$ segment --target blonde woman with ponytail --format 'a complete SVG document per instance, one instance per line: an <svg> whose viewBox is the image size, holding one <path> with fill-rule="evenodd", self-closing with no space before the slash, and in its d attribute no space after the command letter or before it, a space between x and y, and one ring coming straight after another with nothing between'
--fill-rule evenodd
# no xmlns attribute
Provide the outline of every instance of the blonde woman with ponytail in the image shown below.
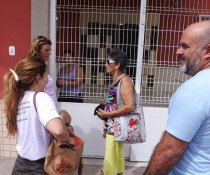
<svg viewBox="0 0 210 175"><path fill-rule="evenodd" d="M69 141L69 134L62 120L57 111L55 103L49 95L44 92L44 89L48 81L48 75L46 63L40 59L23 58L19 61L14 69L11 69L4 75L5 89L3 97L4 111L6 119L6 125L9 137L17 135L17 142L16 147L18 155L11 175L31 174L36 175L46 175L44 168L44 162L48 147L51 141L51 135L60 141Z"/></svg>

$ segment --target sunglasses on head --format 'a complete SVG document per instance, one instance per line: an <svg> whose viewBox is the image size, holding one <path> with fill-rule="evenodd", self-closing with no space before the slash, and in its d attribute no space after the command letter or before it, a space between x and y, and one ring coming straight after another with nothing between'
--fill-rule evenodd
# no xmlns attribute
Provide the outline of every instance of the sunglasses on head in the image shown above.
<svg viewBox="0 0 210 175"><path fill-rule="evenodd" d="M50 44L51 46L51 42L48 38L41 36L43 37L39 37L38 42L38 46L41 46L46 44Z"/></svg>
<svg viewBox="0 0 210 175"><path fill-rule="evenodd" d="M112 63L115 63L115 61L107 59L106 62L107 66L108 65Z"/></svg>

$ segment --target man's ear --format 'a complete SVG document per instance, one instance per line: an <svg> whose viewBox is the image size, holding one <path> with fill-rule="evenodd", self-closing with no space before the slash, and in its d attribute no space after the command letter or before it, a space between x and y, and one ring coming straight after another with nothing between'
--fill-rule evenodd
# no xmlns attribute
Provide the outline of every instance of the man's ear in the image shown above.
<svg viewBox="0 0 210 175"><path fill-rule="evenodd" d="M205 54L204 59L206 60L210 60L210 43L208 44L207 45L205 49L205 53L203 54Z"/></svg>
<svg viewBox="0 0 210 175"><path fill-rule="evenodd" d="M207 50L206 48L208 54L210 54L210 42L207 46Z"/></svg>

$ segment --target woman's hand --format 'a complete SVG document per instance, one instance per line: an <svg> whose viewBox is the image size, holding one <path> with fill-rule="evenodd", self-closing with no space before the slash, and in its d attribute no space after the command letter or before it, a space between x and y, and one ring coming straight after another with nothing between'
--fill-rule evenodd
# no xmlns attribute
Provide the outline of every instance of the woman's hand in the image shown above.
<svg viewBox="0 0 210 175"><path fill-rule="evenodd" d="M74 129L71 125L68 127L69 133L71 137L75 135L74 133Z"/></svg>
<svg viewBox="0 0 210 175"><path fill-rule="evenodd" d="M105 112L107 111L100 109L96 111L96 112L99 117L99 118L103 120L103 119L107 119L109 116L109 112Z"/></svg>
<svg viewBox="0 0 210 175"><path fill-rule="evenodd" d="M64 85L65 84L65 80L60 79L59 78L56 82L57 87L60 87Z"/></svg>

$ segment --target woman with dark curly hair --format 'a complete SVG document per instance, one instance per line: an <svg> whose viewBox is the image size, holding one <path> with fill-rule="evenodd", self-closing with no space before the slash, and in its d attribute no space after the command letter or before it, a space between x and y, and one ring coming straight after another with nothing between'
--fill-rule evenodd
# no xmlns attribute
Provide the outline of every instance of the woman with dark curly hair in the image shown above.
<svg viewBox="0 0 210 175"><path fill-rule="evenodd" d="M118 49L114 49L108 54L108 58L106 64L106 72L113 77L113 81L111 86L106 93L105 98L105 110L101 109L96 111L98 116L102 119L107 119L104 123L104 128L106 140L106 148L104 162L103 171L104 172L100 174L109 175L122 175L125 169L124 157L124 153L123 142L116 142L114 138L114 122L115 118L134 112L135 108L135 104L134 89L133 83L130 77L125 73L125 69L127 64L127 56L122 50ZM120 82L120 95L123 103L122 107L117 105L117 89Z"/></svg>

